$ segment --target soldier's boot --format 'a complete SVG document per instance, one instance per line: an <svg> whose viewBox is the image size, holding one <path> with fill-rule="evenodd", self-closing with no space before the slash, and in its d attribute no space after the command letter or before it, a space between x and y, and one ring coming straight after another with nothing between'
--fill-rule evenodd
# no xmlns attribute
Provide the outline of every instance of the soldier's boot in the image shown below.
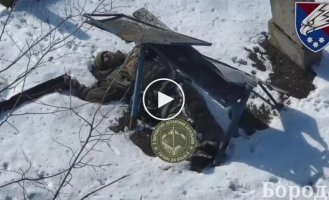
<svg viewBox="0 0 329 200"><path fill-rule="evenodd" d="M213 141L206 141L204 142L196 148L196 150L193 154L190 159L191 163L191 168L189 168L193 171L200 172L211 163L214 159L214 155L218 154L218 143Z"/></svg>
<svg viewBox="0 0 329 200"><path fill-rule="evenodd" d="M215 158L219 151L224 151L220 152L224 158L225 153L225 149L220 149L221 144L225 141L225 135L224 131L221 126L217 123L209 111L205 101L198 91L194 88L192 84L188 82L183 83L183 88L186 98L186 105L190 116L194 122L195 127L197 132L201 134L201 138L198 138L200 145L196 149L191 158L191 170L200 172L207 166L213 162Z"/></svg>
<svg viewBox="0 0 329 200"><path fill-rule="evenodd" d="M113 132L118 133L124 131L127 126L129 125L130 119L130 112L124 112L122 118L121 116L118 120L118 124L114 126L111 126L109 127Z"/></svg>
<svg viewBox="0 0 329 200"><path fill-rule="evenodd" d="M131 135L130 136L131 141L143 151L146 155L154 157L156 156L153 151L152 149L151 142L152 129L143 127L141 128L139 128Z"/></svg>

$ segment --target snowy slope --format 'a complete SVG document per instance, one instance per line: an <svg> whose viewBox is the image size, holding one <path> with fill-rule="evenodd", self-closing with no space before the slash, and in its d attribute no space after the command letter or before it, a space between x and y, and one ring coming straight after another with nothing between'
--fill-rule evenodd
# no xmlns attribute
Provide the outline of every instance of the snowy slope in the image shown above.
<svg viewBox="0 0 329 200"><path fill-rule="evenodd" d="M259 132L251 137L235 139L230 146L230 159L221 166L206 170L200 174L189 171L187 162L173 165L145 155L128 139L128 134L108 135L109 142L97 144L96 151L91 151L86 160L92 159L93 165L112 164L98 168L86 167L73 170L71 182L62 191L60 199L79 199L89 192L122 176L129 174L126 178L96 193L91 199L262 199L262 182L270 181L276 184L305 186L315 181L317 185L329 183L328 159L329 125L329 54L326 50L320 65L314 67L317 74L314 83L317 89L310 94L308 98L301 100L291 98L291 105L276 118L272 122L270 129ZM99 107L95 104L87 104L79 99L58 93L45 96L36 102L21 106L0 128L0 166L0 185L22 177L13 171L28 170L30 161L31 165L27 175L32 176L53 174L68 167L72 154L71 150L64 146L69 146L74 152L80 148L89 130L83 120L64 107L75 107L81 116L88 120L92 119L93 114ZM267 31L267 22L271 17L269 1L257 0L252 1L242 0L231 1L217 0L175 0L169 1L151 0L113 0L114 11L130 14L137 9L144 6L152 12L175 31L193 36L213 43L212 47L197 47L201 52L212 57L228 63L248 72L252 69L250 61L246 66L238 66L233 63L232 56L247 60L247 53L242 49L256 44L261 37L261 31ZM132 48L132 44L127 44L114 36L84 24L82 31L78 31L74 40L49 53L45 58L45 64L31 73L26 80L24 87L28 88L66 72L87 85L92 85L95 81L87 67L95 53L102 50L119 50L127 52ZM27 41L50 29L44 23L48 20L53 28L62 18L69 3L77 5L78 1L46 0L41 3L33 0L22 0L17 2L17 7L6 29L7 31L0 43L0 66L7 66L15 57ZM102 119L102 114L110 112L106 119L97 127L97 131L112 134L108 128L120 114L125 105L114 102L102 107L96 118L97 122ZM28 59L24 58L10 69L0 74L0 78L9 83L25 70ZM25 182L26 189L31 199L50 199L52 194L30 182ZM21 199L23 190L17 184L0 189L0 199ZM82 19L76 16L54 34L54 39L61 38L74 29ZM47 188L54 191L58 188L60 182L59 177L45 180ZM92 12L100 0L87 1L87 12ZM2 9L0 13L0 25L6 20L9 11ZM6 98L20 91L22 84L5 94ZM256 73L261 78L266 79L266 74ZM7 115L1 114L0 120L5 120ZM106 1L105 7L109 9L110 3ZM37 62L37 56L31 62ZM53 106L59 106L64 109L58 109ZM49 41L43 41L44 46Z"/></svg>

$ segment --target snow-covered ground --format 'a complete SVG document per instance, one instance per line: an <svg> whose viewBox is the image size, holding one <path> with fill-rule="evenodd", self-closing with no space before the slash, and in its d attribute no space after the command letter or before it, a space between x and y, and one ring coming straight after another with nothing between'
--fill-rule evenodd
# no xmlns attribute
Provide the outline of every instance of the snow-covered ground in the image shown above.
<svg viewBox="0 0 329 200"><path fill-rule="evenodd" d="M272 121L271 128L257 133L250 138L245 137L233 140L229 148L230 156L229 160L219 167L208 169L201 173L196 173L188 170L188 163L168 164L157 158L148 157L128 139L128 134L112 135L108 128L120 114L124 106L116 102L103 106L96 117L96 124L108 112L107 116L97 128L100 133L108 132L108 143L99 143L95 148L84 160L92 165L107 165L97 168L90 166L73 169L69 178L70 182L61 192L60 199L79 199L89 192L109 183L124 175L129 176L91 196L91 199L231 199L262 199L264 181L283 186L328 185L329 181L328 145L329 141L329 67L328 47L319 66L314 66L317 76L314 81L316 88L307 98L300 100L290 98L291 104ZM80 148L89 132L89 127L82 118L90 121L99 106L95 104L87 104L79 99L65 94L54 93L43 97L35 102L26 104L15 110L12 115L0 128L0 185L22 178L17 172L27 172L26 177L36 177L51 175L69 167L72 154ZM247 60L247 52L242 49L255 45L261 37L260 33L267 30L267 23L271 16L269 1L259 0L237 0L233 1L215 0L113 0L113 11L128 14L144 6L175 31L214 43L211 47L198 47L200 52L249 72L253 69L250 61L245 65L240 66L233 63L232 56ZM95 81L87 67L96 53L103 50L120 50L128 53L134 44L127 44L114 36L85 24L81 30L76 32L76 38L46 55L43 64L32 72L19 86L0 95L8 98L21 90L23 85L25 89L64 73L68 73L87 85L92 85ZM70 5L82 7L84 0L46 0L42 1L28 0L19 0L0 42L0 70L9 65L26 45L31 45L31 39L35 39L49 30L48 22L52 28L62 20L66 13L70 11ZM53 195L42 187L55 191L64 175L44 180L44 185L26 181L22 182L30 199L51 199ZM0 74L0 83L10 83L26 70L27 62L31 68L41 55L34 50L31 61L25 56L9 69ZM78 16L66 23L34 49L44 48L51 42L64 37L74 30L82 18ZM22 199L23 191L20 185L14 184L0 189L0 199ZM87 0L85 8L87 12L92 12L101 0ZM1 30L10 11L1 8L0 15ZM5 120L10 113L0 114L0 123ZM72 106L81 117L64 108ZM257 72L257 76L266 80L266 73ZM110 8L109 0L99 9Z"/></svg>

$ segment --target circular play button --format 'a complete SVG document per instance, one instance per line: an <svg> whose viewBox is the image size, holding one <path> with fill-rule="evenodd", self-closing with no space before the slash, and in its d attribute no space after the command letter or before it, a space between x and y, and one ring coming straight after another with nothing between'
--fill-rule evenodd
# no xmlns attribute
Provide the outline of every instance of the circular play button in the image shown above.
<svg viewBox="0 0 329 200"><path fill-rule="evenodd" d="M183 91L180 85L174 81L170 79L164 78L160 78L162 79L157 79L151 82L146 88L143 94L143 105L146 112L152 117L158 120L169 120L174 118L180 114L184 106L185 102L185 96Z"/></svg>

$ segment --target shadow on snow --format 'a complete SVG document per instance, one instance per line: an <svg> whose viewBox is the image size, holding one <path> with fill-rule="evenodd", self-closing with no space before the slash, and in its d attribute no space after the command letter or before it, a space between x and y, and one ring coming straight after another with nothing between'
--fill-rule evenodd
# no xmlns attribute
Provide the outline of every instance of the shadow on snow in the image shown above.
<svg viewBox="0 0 329 200"><path fill-rule="evenodd" d="M25 12L30 14L34 16L42 21L46 23L48 23L53 26L58 26L64 19L64 18L54 11L49 9L49 5L55 4L60 0L18 0L15 7L15 12ZM65 21L62 25L58 27L58 31L63 34L66 33L73 33L78 27L79 26L73 23L69 20ZM82 40L85 40L89 38L88 34L78 29L73 35ZM1 16L7 15L9 13L6 11L2 11L0 15ZM68 0L69 4L72 2Z"/></svg>

